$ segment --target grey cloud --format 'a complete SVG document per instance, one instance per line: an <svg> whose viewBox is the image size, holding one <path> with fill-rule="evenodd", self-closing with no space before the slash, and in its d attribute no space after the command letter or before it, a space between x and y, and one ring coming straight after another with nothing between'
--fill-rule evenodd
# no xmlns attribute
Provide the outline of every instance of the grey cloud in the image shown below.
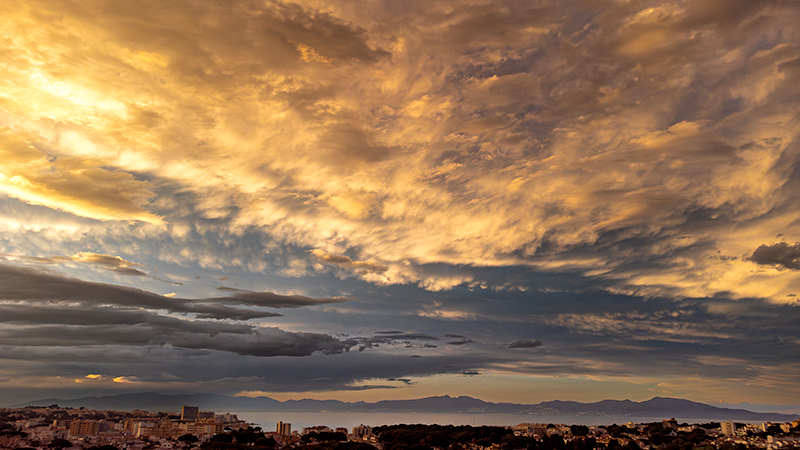
<svg viewBox="0 0 800 450"><path fill-rule="evenodd" d="M127 261L118 256L109 255L85 252L81 252L69 258L70 260L99 266L119 274L129 276L148 276L148 274L135 267L145 267L144 265Z"/></svg>
<svg viewBox="0 0 800 450"><path fill-rule="evenodd" d="M0 256L2 256L4 260L11 260L34 263L39 264L53 264L61 262L69 261L70 258L62 256L39 257L35 256L21 255L5 253L1 253Z"/></svg>
<svg viewBox="0 0 800 450"><path fill-rule="evenodd" d="M102 268L123 276L146 277L166 283L172 284L177 286L181 284L173 281L166 280L151 275L135 267L146 267L145 265L128 261L118 256L86 252L80 252L72 256L55 255L47 257L39 257L15 254L3 254L10 261L40 264L56 264L68 262L74 262Z"/></svg>
<svg viewBox="0 0 800 450"><path fill-rule="evenodd" d="M116 307L65 307L44 303L0 304L0 323L6 324L0 331L0 345L13 346L68 346L118 345L133 346L171 346L189 349L226 351L242 355L265 356L307 356L315 352L330 354L343 352L356 345L356 341L337 339L329 335L317 333L288 332L275 328L267 328L213 321L189 320L163 316L150 311L135 310Z"/></svg>
<svg viewBox="0 0 800 450"><path fill-rule="evenodd" d="M230 308L220 305L195 305L185 307L182 311L176 307L174 311L178 312L195 313L199 318L214 319L250 320L251 319L275 317L280 317L283 315L276 313L235 308Z"/></svg>
<svg viewBox="0 0 800 450"><path fill-rule="evenodd" d="M81 306L61 306L44 303L36 303L26 302L14 304L0 304L0 323L15 323L31 325L40 324L54 324L91 326L104 325L126 325L130 326L143 325L160 326L178 331L192 332L209 334L228 333L249 333L253 330L250 325L234 324L217 321L198 321L186 320L160 315L152 311L115 307Z"/></svg>
<svg viewBox="0 0 800 450"><path fill-rule="evenodd" d="M448 341L448 344L458 346L473 343L473 341L467 337L465 336L453 334L445 334L445 337L450 338L458 339L459 340L452 341Z"/></svg>
<svg viewBox="0 0 800 450"><path fill-rule="evenodd" d="M2 351L3 375L17 374L20 369L26 374L50 377L54 376L83 378L88 372L133 377L140 381L161 383L162 389L174 392L184 390L209 392L253 390L296 391L299 383L311 390L355 390L393 388L399 387L372 384L362 385L365 380L387 380L391 378L398 383L411 383L414 378L440 372L457 373L480 364L476 358L466 357L463 363L447 357L409 358L405 355L389 355L376 352L346 352L333 356L317 353L301 358L267 358L216 351L202 351L168 346L135 348L115 346L93 347L15 347L3 346ZM73 384L67 388L73 393L77 390L91 388ZM39 391L27 399L43 397ZM0 385L0 392L5 392L5 386ZM197 370L198 364L204 370Z"/></svg>
<svg viewBox="0 0 800 450"><path fill-rule="evenodd" d="M328 354L341 353L348 350L354 343L341 341L327 334L299 332L288 332L275 328L257 328L253 335L245 336L230 334L206 335L174 336L169 343L176 346L193 349L207 349L227 351L242 355L263 356L307 356L317 352Z"/></svg>
<svg viewBox="0 0 800 450"><path fill-rule="evenodd" d="M266 21L265 25L273 32L283 37L287 42L308 45L323 56L340 60L355 60L369 62L388 55L388 52L382 49L372 49L366 43L367 36L365 30L356 28L329 14L309 11L296 4L281 4L275 8L276 14L273 21Z"/></svg>
<svg viewBox="0 0 800 450"><path fill-rule="evenodd" d="M778 243L776 244L759 246L753 253L750 260L758 264L767 265L778 265L788 269L800 270L800 243L795 243L793 246L786 243Z"/></svg>
<svg viewBox="0 0 800 450"><path fill-rule="evenodd" d="M140 270L134 268L128 267L119 267L117 268L109 269L121 275L132 276L147 276L148 274Z"/></svg>
<svg viewBox="0 0 800 450"><path fill-rule="evenodd" d="M408 333L401 333L397 334L392 334L374 338L371 339L382 340L438 340L440 339L426 334Z"/></svg>
<svg viewBox="0 0 800 450"><path fill-rule="evenodd" d="M333 255L318 250L313 253L320 261L342 267L351 268L364 273L382 273L388 270L388 267L382 264L366 261L356 261L349 257L344 255Z"/></svg>
<svg viewBox="0 0 800 450"><path fill-rule="evenodd" d="M389 332L383 335L374 337L360 337L352 339L358 343L360 352L368 348L376 347L382 344L391 345L403 345L408 348L433 348L437 347L424 341L435 341L440 339L429 335L423 334L408 333L388 334Z"/></svg>
<svg viewBox="0 0 800 450"><path fill-rule="evenodd" d="M67 256L57 255L46 257L37 257L25 255L2 254L9 259L17 261L37 263L38 264L57 264L71 261L98 266L122 275L133 276L148 276L148 274L135 267L145 267L144 265L127 261L117 256L85 252L81 252L72 256Z"/></svg>
<svg viewBox="0 0 800 450"><path fill-rule="evenodd" d="M0 345L27 346L84 346L91 345L172 346L190 349L224 351L253 356L306 356L316 352L328 354L342 353L358 345L361 350L382 344L416 346L418 341L438 340L433 336L409 333L392 334L371 338L337 338L321 333L288 332L275 328L263 328L215 321L187 320L159 315L156 310L193 313L199 318L226 318L244 320L273 314L232 308L210 303L201 303L161 297L144 291L66 278L55 274L0 264L0 273L6 281L0 289L0 297L8 303L0 305L0 322L8 324L0 334ZM236 292L246 297L233 297L244 304L269 305L275 307L297 307L315 303L307 297L263 295L253 292ZM64 300L78 305L62 306Z"/></svg>
<svg viewBox="0 0 800 450"><path fill-rule="evenodd" d="M351 299L345 297L333 298L313 298L296 295L281 295L268 292L258 292L235 290L230 288L220 289L234 291L233 295L229 297L210 298L209 301L215 301L232 304L238 304L252 306L276 308L294 308L326 304L341 303Z"/></svg>
<svg viewBox="0 0 800 450"><path fill-rule="evenodd" d="M514 348L512 349L521 348L534 348L542 346L544 344L538 340L527 339L517 340L518 341L511 342L503 346L503 348Z"/></svg>
<svg viewBox="0 0 800 450"><path fill-rule="evenodd" d="M76 346L59 349L25 347L15 351L11 344L26 345L27 340L46 345L47 340L37 341L33 327L18 339L1 342L4 358L26 358L25 354L36 351L35 361L49 361L65 373L64 363L76 370L75 361L81 361L83 373L114 373L109 361L120 362L119 356L129 349L126 375L155 380L148 372L155 361L183 380L218 389L234 385L234 381L211 382L227 377L259 377L235 388L295 390L299 379L318 389L346 389L356 381L368 379L411 378L438 373L458 374L463 372L500 370L526 374L551 375L573 374L678 377L733 377L755 381L764 377L776 385L789 387L798 373L796 365L797 320L800 308L772 305L758 300L697 299L678 302L659 298L633 303L630 297L611 297L597 293L572 298L586 312L579 314L556 301L558 293L543 297L521 295L515 302L501 301L522 322L503 321L498 337L520 334L534 326L546 345L537 350L535 360L523 358L515 351L497 352L498 344L486 345L476 344L466 352L454 347L445 355L434 349L405 349L402 342L391 352L340 352L334 364L324 355L358 343L358 339L340 338L340 345L324 337L311 344L302 336L283 337L281 333L264 332L270 339L287 343L282 355L302 354L309 348L320 348L319 352L306 357L273 361L253 355L277 353L276 348L253 333L221 332L219 337L210 338L208 333L183 331L180 327L166 322L161 326L142 326L135 332L124 327L114 326L89 331L85 339L81 337L84 326L67 329L63 336L78 343L87 342L122 328L122 336L114 351L90 353L90 349ZM206 373L196 373L196 364L201 361L213 362ZM50 339L57 340L56 328L47 326L42 331ZM400 336L436 337L425 333L392 333ZM137 349L153 349L153 356L137 355ZM11 324L2 328L7 332L16 328ZM145 341L143 335L153 335L153 341ZM701 335L696 332L704 328L709 330ZM643 359L651 362L645 366L640 364ZM169 329L177 330L178 334L169 334ZM437 342L422 340L417 343Z"/></svg>
<svg viewBox="0 0 800 450"><path fill-rule="evenodd" d="M233 303L261 307L286 308L342 302L348 299L315 299L299 296L283 296L270 293L248 292L238 292L230 297L191 300L176 298L169 298L134 288L84 281L38 270L8 265L0 265L0 275L5 280L0 289L0 299L15 300L44 300L53 302L70 301L97 304L112 304L121 306L138 307L182 313L193 313L203 318L247 320L255 318L278 317L277 313L228 307L218 303Z"/></svg>
<svg viewBox="0 0 800 450"><path fill-rule="evenodd" d="M113 325L80 326L64 325L8 326L0 330L0 344L10 346L82 346L105 345L146 346L169 346L199 350L213 350L260 357L287 356L308 356L316 352L331 354L345 352L352 344L338 340L329 335L316 333L288 332L275 328L250 329L247 334L235 333L217 333L187 332L157 325L147 325L124 327Z"/></svg>

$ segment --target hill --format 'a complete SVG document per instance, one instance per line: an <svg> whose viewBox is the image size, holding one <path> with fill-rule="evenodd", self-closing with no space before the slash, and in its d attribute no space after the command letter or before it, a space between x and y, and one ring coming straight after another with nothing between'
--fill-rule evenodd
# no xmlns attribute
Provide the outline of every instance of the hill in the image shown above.
<svg viewBox="0 0 800 450"><path fill-rule="evenodd" d="M148 392L144 393L70 399L42 399L11 407L58 405L93 409L127 411L138 410L180 412L182 405L199 405L203 410L226 411L257 411L316 412L321 411L344 412L466 413L503 414L515 414L534 417L521 419L535 421L535 416L544 415L638 417L700 419L755 421L785 421L796 420L796 416L774 413L755 412L741 409L721 408L689 400L658 397L642 402L635 402L628 400L605 400L593 403L585 403L569 401L551 401L534 404L495 403L464 396L457 397L441 396L410 400L394 400L371 403L361 402L350 403L333 400L315 400L311 399L280 401L266 397L249 398L212 394L193 394L171 395Z"/></svg>

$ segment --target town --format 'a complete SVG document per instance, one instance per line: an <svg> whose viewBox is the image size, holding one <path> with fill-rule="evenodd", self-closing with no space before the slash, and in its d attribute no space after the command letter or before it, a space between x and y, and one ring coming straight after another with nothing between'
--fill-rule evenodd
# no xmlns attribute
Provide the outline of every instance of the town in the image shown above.
<svg viewBox="0 0 800 450"><path fill-rule="evenodd" d="M352 428L332 428L322 425L293 430L290 423L278 422L273 432L240 420L236 415L202 411L196 406L183 406L181 413L136 411L124 412L61 407L53 405L45 407L0 408L0 449L31 450L255 450L277 449L316 450L640 450L703 450L800 449L800 422L747 424L728 421L699 424L679 423L674 418L652 423L627 423L604 426L527 423L504 427L494 426L410 425L357 426Z"/></svg>

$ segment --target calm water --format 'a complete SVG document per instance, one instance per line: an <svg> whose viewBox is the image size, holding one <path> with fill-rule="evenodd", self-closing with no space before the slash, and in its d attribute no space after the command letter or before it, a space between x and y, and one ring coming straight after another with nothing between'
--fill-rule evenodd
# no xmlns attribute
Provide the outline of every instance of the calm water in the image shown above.
<svg viewBox="0 0 800 450"><path fill-rule="evenodd" d="M291 423L292 429L299 431L304 427L319 425L325 425L331 428L342 427L351 428L361 424L374 426L398 424L413 424L468 425L479 426L483 425L510 426L522 423L540 423L598 425L624 424L628 422L641 423L657 422L668 417L648 417L549 415L489 414L450 414L428 413L382 413L338 412L283 412L261 411L239 412L233 411L240 419L261 427L266 431L275 431L277 422L281 421ZM701 423L714 421L710 419L690 419L682 420L678 417L678 422Z"/></svg>

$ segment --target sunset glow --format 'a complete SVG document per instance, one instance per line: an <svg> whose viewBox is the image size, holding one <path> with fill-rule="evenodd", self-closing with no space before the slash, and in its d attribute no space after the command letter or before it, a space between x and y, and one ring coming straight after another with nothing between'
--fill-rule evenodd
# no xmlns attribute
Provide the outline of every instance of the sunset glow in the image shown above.
<svg viewBox="0 0 800 450"><path fill-rule="evenodd" d="M467 395L489 401L596 400L672 396L704 401L800 405L800 133L800 4L786 1L663 0L409 1L183 1L28 0L0 4L0 359L0 391L8 404L32 399L132 392L214 392L235 395L375 401L441 395Z"/></svg>

